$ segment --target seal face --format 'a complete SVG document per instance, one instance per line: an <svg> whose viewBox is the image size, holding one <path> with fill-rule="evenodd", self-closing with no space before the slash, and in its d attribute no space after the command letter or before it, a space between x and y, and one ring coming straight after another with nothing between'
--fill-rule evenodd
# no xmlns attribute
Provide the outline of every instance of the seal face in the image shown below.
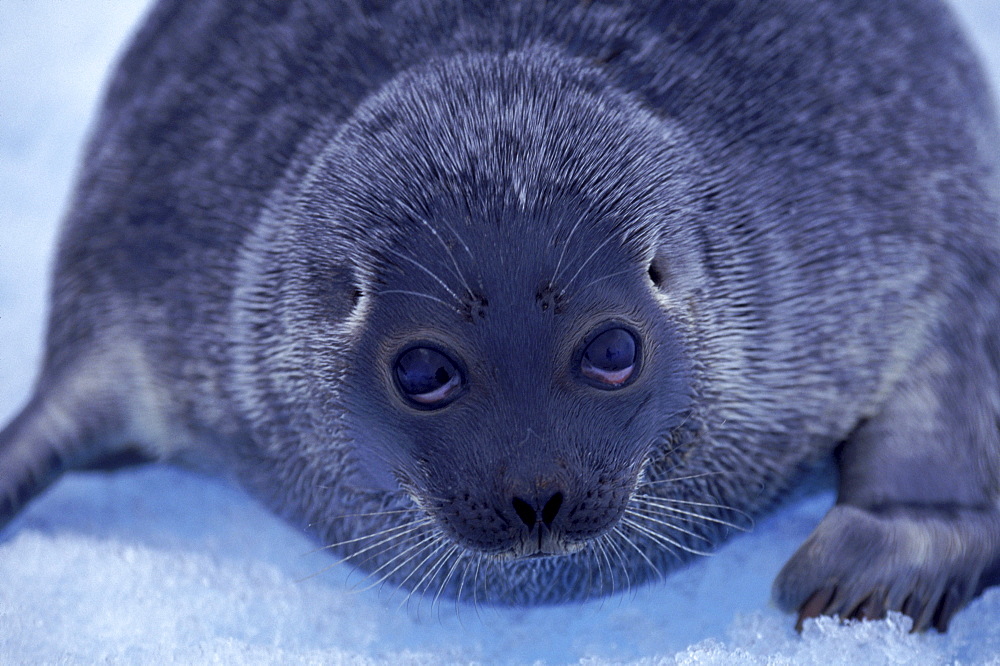
<svg viewBox="0 0 1000 666"><path fill-rule="evenodd" d="M111 86L59 250L46 361L35 397L0 436L0 519L5 521L61 472L156 459L193 464L227 474L375 578L431 594L508 604L557 602L608 594L660 576L692 554L704 553L777 499L803 469L833 452L840 468L839 502L779 575L774 596L801 616L877 617L894 608L912 616L915 628L940 627L1000 572L1000 231L996 207L996 125L982 78L945 9L930 0L852 6L836 1L608 3L538 2L456 3L429 3L162 3L148 20Z"/></svg>

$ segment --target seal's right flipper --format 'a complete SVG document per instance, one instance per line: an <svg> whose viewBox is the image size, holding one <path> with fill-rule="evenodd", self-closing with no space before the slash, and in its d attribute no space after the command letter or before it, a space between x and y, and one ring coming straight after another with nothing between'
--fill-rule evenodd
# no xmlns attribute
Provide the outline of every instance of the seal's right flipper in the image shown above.
<svg viewBox="0 0 1000 666"><path fill-rule="evenodd" d="M64 468L64 461L54 424L47 424L42 402L37 394L28 404L0 433L0 527L8 523L27 502L55 480Z"/></svg>
<svg viewBox="0 0 1000 666"><path fill-rule="evenodd" d="M135 448L127 445L123 439L119 406L112 400L99 398L101 392L71 392L50 386L41 388L24 408L0 433L0 528L7 524L27 503L55 481L63 472L72 469L107 469L150 459Z"/></svg>

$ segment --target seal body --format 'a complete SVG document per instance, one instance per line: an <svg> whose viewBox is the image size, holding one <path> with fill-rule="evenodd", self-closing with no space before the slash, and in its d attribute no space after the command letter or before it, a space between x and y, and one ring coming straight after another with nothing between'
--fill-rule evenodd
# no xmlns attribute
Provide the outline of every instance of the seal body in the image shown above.
<svg viewBox="0 0 1000 666"><path fill-rule="evenodd" d="M705 552L777 499L808 466L835 452L840 472L839 501L778 577L775 598L805 616L877 617L894 608L943 630L953 613L1000 574L1000 229L996 205L997 135L987 87L950 14L930 0L610 3L598 2L301 2L160 2L123 58L98 119L58 250L45 363L32 400L0 436L0 521L5 522L63 471L167 459L226 474L372 575L420 591L502 603L545 603L606 594L661 575L690 555Z"/></svg>

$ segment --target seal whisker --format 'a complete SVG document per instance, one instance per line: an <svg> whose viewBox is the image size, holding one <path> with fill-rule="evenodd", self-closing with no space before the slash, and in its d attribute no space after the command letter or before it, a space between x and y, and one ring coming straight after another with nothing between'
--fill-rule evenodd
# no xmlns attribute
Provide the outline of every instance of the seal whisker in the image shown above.
<svg viewBox="0 0 1000 666"><path fill-rule="evenodd" d="M620 526L616 525L613 531L641 557L653 571L656 575L662 577L662 573L658 567L653 563L643 549L638 546L625 532Z"/></svg>
<svg viewBox="0 0 1000 666"><path fill-rule="evenodd" d="M714 545L712 541L703 535L691 531L681 527L674 523L660 519L634 508L626 508L625 513L628 515L660 525L664 526L668 529L685 534L702 541L710 545Z"/></svg>
<svg viewBox="0 0 1000 666"><path fill-rule="evenodd" d="M458 544L452 544L444 556L445 561L453 558L453 562L445 575L439 584L437 592L434 597L433 604L437 604L448 584L451 580L460 564L463 562L462 549ZM455 596L460 596L461 590L461 583L464 582L460 580L458 594Z"/></svg>
<svg viewBox="0 0 1000 666"><path fill-rule="evenodd" d="M377 532L373 534L324 546L309 552L307 555L349 544L383 536L390 532L398 532L369 545L363 549L337 559L327 566L296 581L302 582L320 575L342 564L346 563L358 556L372 549L397 540L408 541L404 537L421 526L413 524L398 526Z"/></svg>
<svg viewBox="0 0 1000 666"><path fill-rule="evenodd" d="M559 278L561 271L562 264L565 258L566 252L576 232L584 220L588 218L595 207L595 203L589 203L585 211L576 217L576 220L570 230L563 242L561 251L551 278L548 285L550 289Z"/></svg>
<svg viewBox="0 0 1000 666"><path fill-rule="evenodd" d="M679 516L683 516L685 520L692 522L707 522L724 526L739 531L744 532L749 531L749 528L745 527L720 519L691 512L682 511L674 509L674 510L664 507L664 510L651 509L647 507L643 507L643 511L648 515L653 516L659 516L665 518L675 518Z"/></svg>
<svg viewBox="0 0 1000 666"><path fill-rule="evenodd" d="M437 557L443 550L446 551L452 545L439 534L433 534L433 539L427 549L421 550L419 554L415 554L413 561L428 549L429 551L424 558L413 566L411 570L404 579L399 582L399 587L407 587L406 583L422 569L431 560ZM435 565L430 565L427 569L422 577L414 584L409 586L405 597L398 607L400 609L409 602L413 595L420 591L420 587L426 579L434 570ZM441 560L437 559L435 564Z"/></svg>
<svg viewBox="0 0 1000 666"><path fill-rule="evenodd" d="M638 534L643 536L662 546L676 558L680 561L682 559L676 550L683 550L691 553L684 545L673 539L648 528L629 518L623 516L621 524L633 530ZM706 553L698 553L695 551L696 554L708 554Z"/></svg>
<svg viewBox="0 0 1000 666"><path fill-rule="evenodd" d="M385 536L378 541L370 544L346 557L341 560L341 562L347 562L358 556L378 548L387 544L402 545L411 542L416 539L421 539L427 536L427 532L424 528L425 524L411 525L409 529L396 534ZM372 554L361 561L370 561Z"/></svg>
<svg viewBox="0 0 1000 666"><path fill-rule="evenodd" d="M459 305L461 304L461 298L449 287L445 281L423 264L415 259L395 250L387 247L387 251L412 264L424 272L437 282L446 292L454 298Z"/></svg>
<svg viewBox="0 0 1000 666"><path fill-rule="evenodd" d="M463 592L465 591L465 584L471 564L471 558L467 550L456 555L456 568L460 563L462 566L462 573L458 583L456 593L454 597L456 613L461 622L459 610L462 599Z"/></svg>
<svg viewBox="0 0 1000 666"><path fill-rule="evenodd" d="M615 576L614 567L607 552L606 535L602 535L601 539L596 540L596 544L599 553L604 562L607 567L608 574L611 584L611 595L614 595L617 590L617 577ZM605 587L603 580L602 581L602 588Z"/></svg>
<svg viewBox="0 0 1000 666"><path fill-rule="evenodd" d="M653 495L635 494L634 498L651 504L659 508L680 511L677 507L694 507L694 509L712 509L722 514L737 517L746 526L741 526L718 517L718 515L712 516L713 521L717 521L740 531L747 532L753 529L755 522L753 516L746 512L729 505L694 501ZM708 521L709 516L705 514L697 514Z"/></svg>
<svg viewBox="0 0 1000 666"><path fill-rule="evenodd" d="M576 279L580 273L594 257L602 249L616 237L610 234L606 239L599 244L577 268L577 270L561 290L562 293L566 294L572 284Z"/></svg>
<svg viewBox="0 0 1000 666"><path fill-rule="evenodd" d="M341 565L345 561L342 559L338 559L314 572L295 580L296 583L301 583L321 575Z"/></svg>
<svg viewBox="0 0 1000 666"><path fill-rule="evenodd" d="M374 533L329 544L322 547L313 552L338 548L347 545L381 537L388 535L392 535L374 545L395 539L408 533L412 532L429 523L433 522L430 517L426 517L418 521L411 523L405 523L380 530ZM357 551L351 557L359 553L364 551Z"/></svg>
<svg viewBox="0 0 1000 666"><path fill-rule="evenodd" d="M588 545L588 550L591 554L589 561L597 567L597 574L596 578L592 578L592 585L597 586L598 594L602 594L605 587L605 577L603 567L600 556L599 545L599 540L593 540Z"/></svg>
<svg viewBox="0 0 1000 666"><path fill-rule="evenodd" d="M634 271L631 269L617 271L592 280L584 284L577 290L577 294L583 293L587 288L599 282L623 275L630 274Z"/></svg>
<svg viewBox="0 0 1000 666"><path fill-rule="evenodd" d="M672 515L681 515L723 525L742 532L747 532L753 529L753 522L750 516L744 514L748 520L750 524L745 526L730 522L716 517L682 509L672 506L661 504L645 496L637 496L634 498L645 503L648 507L652 507L661 511L651 511L644 507L645 510L652 515L662 515L666 512Z"/></svg>
<svg viewBox="0 0 1000 666"><path fill-rule="evenodd" d="M372 571L362 580L366 580L378 575L377 579L369 585L357 591L364 592L382 584L388 580L401 569L409 564L427 550L433 547L439 540L438 535L424 533L420 539L395 555L377 568ZM395 567L385 573L380 573L397 562Z"/></svg>
<svg viewBox="0 0 1000 666"><path fill-rule="evenodd" d="M673 477L655 480L649 480L643 481L642 486L652 486L676 483L678 482L702 478L705 478L722 474L722 471L716 470L677 477Z"/></svg>
<svg viewBox="0 0 1000 666"><path fill-rule="evenodd" d="M494 555L487 553L483 553L483 559L486 564L484 571L484 579L485 583L484 596L484 600L488 602L493 596L493 591L492 587L495 579L497 570L501 568L501 560Z"/></svg>
<svg viewBox="0 0 1000 666"><path fill-rule="evenodd" d="M583 217L582 215L578 217L566 238L563 242L559 258L558 259L553 274L548 283L548 287L551 288L559 277L563 260L564 260L566 251L577 229L583 221Z"/></svg>
<svg viewBox="0 0 1000 666"><path fill-rule="evenodd" d="M663 545L677 548L691 554L705 556L711 555L712 553L695 549L684 544L661 533L651 529L639 523L635 520L627 517L622 517L622 523L630 526L640 532L646 535L653 540Z"/></svg>
<svg viewBox="0 0 1000 666"><path fill-rule="evenodd" d="M308 580L342 564L360 564L371 560L372 555L358 560L358 557L388 544L401 545L420 537L422 524L409 526L409 529L383 538L345 556L340 557L331 564L304 578L301 580ZM369 537L362 537L352 541L360 541L370 538L377 538L373 535Z"/></svg>
<svg viewBox="0 0 1000 666"><path fill-rule="evenodd" d="M375 550L387 545L396 548L421 538L427 534L423 529L415 529L385 538L362 549L353 553L347 558L343 558L341 562L347 562L355 557L366 553L370 553L367 557L349 563L356 564L367 563L374 558L384 550Z"/></svg>
<svg viewBox="0 0 1000 666"><path fill-rule="evenodd" d="M459 622L460 626L464 629L464 624L461 613L464 588L466 577L468 573L470 565L470 559L466 553L459 553L455 558L455 564L453 568L457 568L460 564L462 568L461 576L458 579L458 584L452 599L454 604L454 613ZM443 585L439 591L439 595L445 590Z"/></svg>
<svg viewBox="0 0 1000 666"><path fill-rule="evenodd" d="M340 557L321 569L298 580L295 582L302 582L311 579L339 566L343 564L357 564L350 561L368 551L392 542L405 543L414 537L408 535L416 529L410 529L382 539L358 551L353 552L349 555ZM332 546L328 546L312 551L314 553L334 547L339 544L335 544ZM351 541L358 541L377 537L374 535L367 537L362 537ZM370 557L360 560L360 562L367 562Z"/></svg>
<svg viewBox="0 0 1000 666"><path fill-rule="evenodd" d="M437 590L431 600L431 607L436 610L439 623L443 620L440 600L448 586L461 560L461 556L457 554L461 547L456 544L452 544L439 558L439 563L435 568L435 575L438 583ZM435 579L429 579L425 586L425 594L430 595Z"/></svg>
<svg viewBox="0 0 1000 666"><path fill-rule="evenodd" d="M330 516L330 520L338 520L362 517L382 517L391 515L411 513L419 513L419 508L409 507L411 508L397 509L347 514L337 514Z"/></svg>
<svg viewBox="0 0 1000 666"><path fill-rule="evenodd" d="M594 589L599 579L603 581L603 576L600 570L599 561L596 563L598 567L597 575L595 579L595 559L593 552L593 548L588 548L586 560L587 566L587 583L586 598L589 599L594 596Z"/></svg>
<svg viewBox="0 0 1000 666"><path fill-rule="evenodd" d="M426 559L415 567L414 572L418 571L429 559L434 558L432 563L428 566L423 576L414 584L410 587L412 592L418 592L423 588L425 592L429 592L430 588L429 583L434 581L431 580L444 565L450 556L459 546L453 543L441 532L438 536L440 544Z"/></svg>
<svg viewBox="0 0 1000 666"><path fill-rule="evenodd" d="M480 571L484 555L481 553L477 553L475 572L473 576L473 604L477 614L480 618L478 593L480 586Z"/></svg>
<svg viewBox="0 0 1000 666"><path fill-rule="evenodd" d="M440 221L452 234L475 265L477 263L476 259L468 245L457 231L445 220ZM456 258L452 255L451 257L456 273L461 281L462 281L467 293L472 294L473 292L463 273L461 271Z"/></svg>
<svg viewBox="0 0 1000 666"><path fill-rule="evenodd" d="M387 290L382 290L378 292L379 295L392 294L404 294L427 299L435 301L452 309L461 314L461 312L458 308L442 299L432 295L408 290L394 289Z"/></svg>
<svg viewBox="0 0 1000 666"><path fill-rule="evenodd" d="M462 272L455 256L447 242L441 236L437 230L426 220L421 216L415 216L415 219L429 229L434 236L440 243L451 260L457 275L462 282L468 294L473 293L466 278ZM458 240L465 248L473 260L475 260L471 252L468 247L458 234L449 226L449 228Z"/></svg>
<svg viewBox="0 0 1000 666"><path fill-rule="evenodd" d="M695 506L704 508L721 509L719 510L740 514L749 519L753 519L750 515L740 510L728 505L713 503L693 501L694 500L683 500L671 497L653 496L649 496L658 501L673 504L689 506Z"/></svg>
<svg viewBox="0 0 1000 666"><path fill-rule="evenodd" d="M621 571L624 577L625 591L632 591L633 589L631 578L628 565L621 548L616 541L614 537L614 530L603 535L608 547L617 558L619 565L618 569Z"/></svg>

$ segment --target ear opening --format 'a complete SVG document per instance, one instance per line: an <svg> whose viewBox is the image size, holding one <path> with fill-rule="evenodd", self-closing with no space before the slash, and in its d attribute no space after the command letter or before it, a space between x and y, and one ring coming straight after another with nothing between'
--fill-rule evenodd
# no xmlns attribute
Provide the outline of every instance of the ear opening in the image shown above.
<svg viewBox="0 0 1000 666"><path fill-rule="evenodd" d="M300 289L309 295L320 311L323 318L339 322L343 322L354 314L364 298L364 291L349 266L332 261L326 257L312 259L304 275L299 279Z"/></svg>
<svg viewBox="0 0 1000 666"><path fill-rule="evenodd" d="M671 298L683 300L702 291L706 286L706 273L698 255L698 247L692 244L674 240L661 243L657 248L647 267L647 273L652 287L660 294L669 294Z"/></svg>
<svg viewBox="0 0 1000 666"><path fill-rule="evenodd" d="M650 262L647 272L651 281L656 288L662 290L665 286L668 277L668 273L665 260L659 255L655 255Z"/></svg>

